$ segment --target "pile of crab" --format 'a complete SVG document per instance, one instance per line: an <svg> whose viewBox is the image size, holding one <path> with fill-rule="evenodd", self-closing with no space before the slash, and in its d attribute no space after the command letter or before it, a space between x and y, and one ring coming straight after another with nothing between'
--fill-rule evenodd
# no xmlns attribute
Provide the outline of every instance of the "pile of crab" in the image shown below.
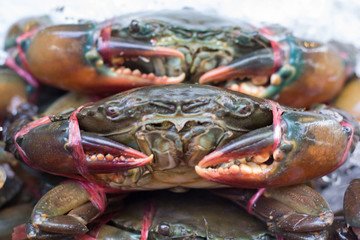
<svg viewBox="0 0 360 240"><path fill-rule="evenodd" d="M335 42L321 43L298 38L279 26L255 28L248 24L206 15L188 9L180 12L159 12L131 14L100 23L85 21L71 25L54 24L46 17L24 19L14 24L8 33L5 46L8 55L5 66L0 69L0 117L3 142L0 153L0 238L25 239L276 239L358 239L360 223L360 181L353 180L346 190L343 207L334 214L329 205L317 191L327 175L349 162L360 138L356 91L360 86L353 71L354 53L353 47ZM338 108L318 103L330 103ZM342 94L345 83L349 83Z"/></svg>

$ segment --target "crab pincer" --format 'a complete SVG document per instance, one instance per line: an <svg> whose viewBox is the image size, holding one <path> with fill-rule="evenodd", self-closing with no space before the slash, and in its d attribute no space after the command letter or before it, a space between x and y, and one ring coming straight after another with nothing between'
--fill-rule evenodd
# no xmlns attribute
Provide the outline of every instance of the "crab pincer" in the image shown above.
<svg viewBox="0 0 360 240"><path fill-rule="evenodd" d="M92 93L92 92L103 93L115 92L139 86L180 82L184 79L185 75L173 77L163 76L156 76L151 72L153 68L150 59L167 57L184 59L184 55L180 51L170 48L154 46L148 44L112 36L111 27L108 26L104 28L92 23L87 24L71 25L57 25L43 28L34 32L32 35L21 38L18 48L21 69L13 64L8 65L16 70L21 71L25 69L32 77L41 83L61 88L67 90ZM148 72L142 72L138 69L131 69L136 66L141 69L151 68ZM137 59L132 63L128 63L133 59Z"/></svg>
<svg viewBox="0 0 360 240"><path fill-rule="evenodd" d="M31 123L16 134L15 139L17 149L22 157L30 166L48 172L54 173L55 171L60 175L66 176L79 174L86 177L88 175L94 173L109 173L133 168L145 165L152 160L152 156L148 156L136 150L126 146L113 140L92 135L85 132L80 133L76 117L76 110L68 120L56 122L51 122L50 118L45 117ZM52 150L43 152L41 146L45 146ZM36 163L29 159L38 159ZM39 151L33 151L34 146Z"/></svg>
<svg viewBox="0 0 360 240"><path fill-rule="evenodd" d="M32 223L25 226L29 238L44 239L51 237L66 237L84 233L88 231L86 224L104 212L106 204L105 188L102 187L92 175L93 174L118 172L145 165L151 161L153 157L149 156L115 141L85 133L81 133L79 127L76 115L82 108L82 106L72 113L66 121L61 121L54 125L48 117L41 118L28 124L15 135L14 139L17 149L25 162L36 169L51 173L55 170L56 174L77 180L66 182L53 189L40 200L34 209L31 218ZM31 151L32 147L45 146L51 151ZM67 198L58 198L59 193L69 194ZM35 163L29 159L41 159Z"/></svg>
<svg viewBox="0 0 360 240"><path fill-rule="evenodd" d="M342 88L347 78L352 72L353 64L349 54L333 44L322 44L306 40L298 39L292 36L288 36L275 42L268 37L271 47L260 49L237 58L227 65L218 67L203 74L198 81L201 83L209 83L225 81L230 81L224 86L234 90L262 98L275 99L281 104L294 107L309 107L314 103L325 102L330 100L336 96ZM234 79L238 79L237 83L230 83Z"/></svg>
<svg viewBox="0 0 360 240"><path fill-rule="evenodd" d="M203 177L221 183L243 188L262 188L298 184L329 173L341 165L345 160L354 135L354 128L338 112L325 110L316 112L286 109L285 111L274 114L273 125L251 131L245 134L207 155L201 160L196 168L197 173Z"/></svg>

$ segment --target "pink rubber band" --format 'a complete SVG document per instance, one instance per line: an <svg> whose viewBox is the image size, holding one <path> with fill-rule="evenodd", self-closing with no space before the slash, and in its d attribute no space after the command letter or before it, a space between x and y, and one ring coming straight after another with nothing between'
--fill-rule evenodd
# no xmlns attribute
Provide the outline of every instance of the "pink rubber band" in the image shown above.
<svg viewBox="0 0 360 240"><path fill-rule="evenodd" d="M21 41L27 38L30 38L39 28L40 27L36 28L35 28L30 31L23 34L16 39L17 46L19 54L19 56L25 68L25 70L18 65L14 59L9 57L5 60L5 64L10 68L12 69L20 76L29 84L35 88L35 93L30 97L29 101L35 103L39 93L39 83L36 79L31 72L30 68L29 66L24 52L20 45Z"/></svg>
<svg viewBox="0 0 360 240"><path fill-rule="evenodd" d="M281 139L282 132L281 131L281 116L284 111L281 107L279 103L267 99L263 99L266 101L271 105L273 114L273 118L274 134L274 142L272 150L272 152L274 152L280 143Z"/></svg>
<svg viewBox="0 0 360 240"><path fill-rule="evenodd" d="M112 60L111 59L110 44L111 35L112 27L113 26L108 26L104 28L101 31L100 35L100 39L99 43L102 43L98 45L98 47L100 51L105 50L106 56L101 56L108 61Z"/></svg>
<svg viewBox="0 0 360 240"><path fill-rule="evenodd" d="M77 171L82 177L90 182L98 183L96 182L98 182L94 176L89 173L89 170L87 164L86 157L81 141L82 143L81 137L81 133L78 121L76 114L82 110L85 106L91 104L91 102L83 105L79 107L71 113L69 121L68 144L69 149L72 155Z"/></svg>
<svg viewBox="0 0 360 240"><path fill-rule="evenodd" d="M253 206L259 198L260 197L261 197L264 192L265 192L266 188L261 188L259 189L258 189L257 193L254 194L249 201L249 203L247 205L246 209L249 214L252 214L253 210L252 209Z"/></svg>
<svg viewBox="0 0 360 240"><path fill-rule="evenodd" d="M31 73L26 57L24 52L20 44L21 44L21 40L22 41L25 39L29 38L33 35L34 35L36 31L38 31L40 27L37 27L19 36L16 40L17 45L19 53L19 56L27 71L31 74Z"/></svg>
<svg viewBox="0 0 360 240"><path fill-rule="evenodd" d="M277 42L272 40L268 39L270 41L272 49L273 49L274 61L273 68L273 72L271 73L274 73L281 67L282 63L282 57L281 48ZM266 35L270 36L274 36L274 34L269 28L263 27L264 28L260 28L260 32Z"/></svg>
<svg viewBox="0 0 360 240"><path fill-rule="evenodd" d="M91 182L75 181L78 183L88 192L90 196L90 200L95 207L100 211L100 214L104 213L106 206L106 195L104 189L97 185L97 184Z"/></svg>
<svg viewBox="0 0 360 240"><path fill-rule="evenodd" d="M263 99L266 101L271 105L272 109L273 116L274 136L274 142L272 150L273 153L279 145L281 140L282 131L281 130L281 116L284 111L278 103L267 99ZM261 195L263 194L266 189L267 188L260 188L256 194L253 195L248 204L246 209L249 214L253 213L252 212L252 207L256 202Z"/></svg>
<svg viewBox="0 0 360 240"><path fill-rule="evenodd" d="M156 204L152 201L149 201L145 209L143 214L142 225L141 237L140 240L147 240L148 236L149 229L151 225L153 217L154 217L156 208L155 205Z"/></svg>
<svg viewBox="0 0 360 240"><path fill-rule="evenodd" d="M100 187L101 184L98 181L94 176L90 174L87 165L85 153L81 142L81 134L78 121L76 115L76 114L82 110L82 108L90 104L91 104L91 102L83 105L79 107L75 110L72 113L69 120L69 135L68 146L74 160L74 162L76 166L77 171L82 177L90 182L96 183ZM108 189L110 193L112 188L108 188ZM75 179L79 179L78 177L76 178L75 176ZM101 189L105 190L105 188Z"/></svg>
<svg viewBox="0 0 360 240"><path fill-rule="evenodd" d="M76 240L98 240L98 239L97 237L93 237L86 234L81 234L83 235L78 235L73 238Z"/></svg>
<svg viewBox="0 0 360 240"><path fill-rule="evenodd" d="M279 44L274 41L270 41L273 50L274 60L272 75L274 73L281 67L282 63L282 54L280 50Z"/></svg>
<svg viewBox="0 0 360 240"><path fill-rule="evenodd" d="M344 120L340 122L341 125L345 127L349 127L351 130L351 134L343 156L341 160L330 172L332 172L338 168L345 162L353 139L354 131L354 127L349 123Z"/></svg>
<svg viewBox="0 0 360 240"><path fill-rule="evenodd" d="M283 240L285 239L281 236L277 234L276 237L277 240Z"/></svg>
<svg viewBox="0 0 360 240"><path fill-rule="evenodd" d="M68 146L72 154L78 173L86 178L90 175L87 167L86 160L85 152L84 151L81 142L81 137L80 130L76 114L85 106L83 105L78 108L72 112L69 121L69 131L68 142Z"/></svg>
<svg viewBox="0 0 360 240"><path fill-rule="evenodd" d="M24 224L17 226L13 228L12 239L13 240L24 240L28 239L27 236L25 228L25 224Z"/></svg>
<svg viewBox="0 0 360 240"><path fill-rule="evenodd" d="M39 84L35 78L28 72L23 69L16 63L14 59L9 57L5 60L5 64L10 68L14 70L18 75L25 79L26 82L36 88L40 87L39 86Z"/></svg>

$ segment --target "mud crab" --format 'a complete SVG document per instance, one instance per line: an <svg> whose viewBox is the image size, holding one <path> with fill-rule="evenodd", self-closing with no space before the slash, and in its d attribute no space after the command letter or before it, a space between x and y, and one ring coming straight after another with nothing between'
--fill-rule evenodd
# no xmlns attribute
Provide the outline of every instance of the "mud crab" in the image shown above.
<svg viewBox="0 0 360 240"><path fill-rule="evenodd" d="M124 206L108 224L95 228L89 234L98 239L140 239L144 216L152 214L149 229L148 239L219 239L248 239L262 239L267 240L274 239L266 229L266 226L253 217L249 215L241 208L227 200L216 196L204 190L193 190L182 194L172 193L168 191L144 192L133 193L128 197L122 201ZM219 216L227 216L224 218L219 218ZM235 222L236 227L233 227Z"/></svg>
<svg viewBox="0 0 360 240"><path fill-rule="evenodd" d="M0 65L0 124L2 125L3 121L7 115L11 114L17 106L27 101L26 82L13 71L6 67Z"/></svg>
<svg viewBox="0 0 360 240"><path fill-rule="evenodd" d="M56 187L43 197L35 207L27 231L30 238L69 236L82 234L87 231L86 223L91 221L105 210L105 193L121 193L138 190L171 189L179 191L185 188L221 188L229 186L240 188L266 188L297 184L327 174L335 169L344 162L348 151L358 141L359 129L357 122L348 115L340 111L325 108L317 111L306 111L283 107L276 103L229 90L202 85L182 84L174 84L133 89L79 108L73 112L42 118L32 122L23 119L10 126L6 135L7 149L20 157L33 168L54 174L73 178L77 182L67 182ZM332 223L333 215L328 210L320 209L315 213L310 211L310 218L300 214L304 221L305 228L293 228L292 231L319 231ZM248 210L256 209L253 199L249 199ZM289 219L286 230L293 225ZM271 213L267 220L275 219ZM90 199L92 203L82 207ZM297 215L289 214L297 221ZM319 202L318 197L312 202ZM65 216L71 209L75 210Z"/></svg>
<svg viewBox="0 0 360 240"><path fill-rule="evenodd" d="M71 25L55 25L42 28L35 28L17 38L17 48L8 43L9 57L6 63L28 79L30 83L37 85L36 79L42 83L68 90L97 93L107 93L142 86L183 82L202 83L211 83L259 97L270 98L277 98L281 104L294 107L308 107L314 103L329 101L339 92L348 76L352 73L353 57L347 47L332 43L323 44L296 38L283 28L276 26L256 28L248 24L207 15L188 9L181 11L174 11L154 13L139 13L111 19L102 23L87 22Z"/></svg>
<svg viewBox="0 0 360 240"><path fill-rule="evenodd" d="M338 108L346 110L348 112L354 116L359 120L360 120L360 113L358 105L359 105L360 99L358 95L358 94L360 87L360 79L357 78L352 81L351 81L347 84L346 85L341 92L337 97L334 103L334 106Z"/></svg>

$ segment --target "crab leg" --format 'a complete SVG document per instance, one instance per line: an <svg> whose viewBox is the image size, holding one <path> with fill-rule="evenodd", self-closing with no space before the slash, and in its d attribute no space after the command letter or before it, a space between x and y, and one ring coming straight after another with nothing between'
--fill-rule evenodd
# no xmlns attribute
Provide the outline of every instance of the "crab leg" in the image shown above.
<svg viewBox="0 0 360 240"><path fill-rule="evenodd" d="M68 181L57 186L45 194L38 202L35 206L31 215L31 223L26 224L26 231L30 239L44 239L63 238L86 233L88 231L87 224L91 222L105 211L105 207L107 207L106 213L118 210L124 206L120 202L127 194L120 195L116 197L110 198L108 203L103 189L96 185L88 182L76 181ZM58 197L60 196L68 196L66 197Z"/></svg>
<svg viewBox="0 0 360 240"><path fill-rule="evenodd" d="M327 202L313 189L305 185L294 185L294 186L274 188L267 189L263 195L258 199L256 204L252 206L252 214L268 224L269 230L280 236L290 236L294 234L309 232L321 231L332 224L334 216ZM254 190L235 189L221 189L212 191L216 194L229 199L245 209L254 192Z"/></svg>
<svg viewBox="0 0 360 240"><path fill-rule="evenodd" d="M68 237L84 233L88 231L86 225L102 213L103 209L99 209L96 204L105 204L105 199L93 200L97 198L96 194L89 192L89 189L83 187L88 183L70 182L65 182L46 193L34 207L31 217L32 224L27 224L26 229L29 239L44 239L56 237ZM61 196L67 196L66 198L58 197ZM92 198L92 202L88 201ZM90 186L93 188L97 186Z"/></svg>
<svg viewBox="0 0 360 240"><path fill-rule="evenodd" d="M31 238L38 237L39 234L58 232L61 237L66 237L72 234L81 234L87 232L88 230L86 226L87 221L83 218L67 215L63 215L76 207L85 204L89 198L88 192L75 182L69 182L60 185L54 188L44 195L34 208L31 218L33 224L29 224L26 226L28 235ZM92 211L88 217L87 215L88 220L95 218L100 212L98 211L94 213ZM66 194L67 198L59 198L58 195L62 193Z"/></svg>

